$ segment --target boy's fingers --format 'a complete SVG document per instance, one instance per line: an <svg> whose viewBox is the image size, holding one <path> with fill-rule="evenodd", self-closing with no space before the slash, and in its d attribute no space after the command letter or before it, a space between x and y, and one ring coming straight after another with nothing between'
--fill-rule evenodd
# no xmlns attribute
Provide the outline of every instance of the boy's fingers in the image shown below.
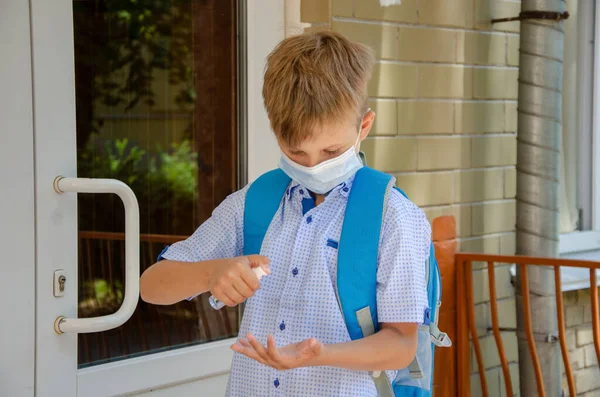
<svg viewBox="0 0 600 397"><path fill-rule="evenodd" d="M267 340L268 352L269 356L273 361L278 362L279 362L280 358L279 352L277 347L275 343L274 337L270 334L269 333Z"/></svg>
<svg viewBox="0 0 600 397"><path fill-rule="evenodd" d="M250 268L245 268L247 269L243 269L240 275L244 283L253 291L255 291L259 289L260 285L260 283L258 278Z"/></svg>
<svg viewBox="0 0 600 397"><path fill-rule="evenodd" d="M254 294L254 290L242 279L238 279L234 280L233 285L237 292L241 295L246 299L250 297Z"/></svg>
<svg viewBox="0 0 600 397"><path fill-rule="evenodd" d="M234 306L245 301L246 299L243 295L238 292L234 286L231 287L231 288L226 291L226 293L230 299L234 302Z"/></svg>
<svg viewBox="0 0 600 397"><path fill-rule="evenodd" d="M268 257L259 255L249 255L247 257L249 261L252 268L260 266L267 266L271 263Z"/></svg>
<svg viewBox="0 0 600 397"><path fill-rule="evenodd" d="M262 359L269 363L270 360L269 355L267 351L263 345L255 338L250 334L247 335L247 340L248 340L252 347Z"/></svg>
<svg viewBox="0 0 600 397"><path fill-rule="evenodd" d="M229 297L225 291L218 290L220 291L213 291L213 295L220 301L227 306L231 307L235 306L235 302Z"/></svg>
<svg viewBox="0 0 600 397"><path fill-rule="evenodd" d="M265 362L265 360L260 357L253 348L244 346L240 344L239 343L239 342L231 346L231 349L246 356L255 360L265 365L269 365Z"/></svg>

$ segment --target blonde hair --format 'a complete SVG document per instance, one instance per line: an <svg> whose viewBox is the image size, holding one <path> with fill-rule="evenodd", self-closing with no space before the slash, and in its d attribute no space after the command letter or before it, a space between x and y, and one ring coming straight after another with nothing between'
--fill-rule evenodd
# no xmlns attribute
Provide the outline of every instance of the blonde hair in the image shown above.
<svg viewBox="0 0 600 397"><path fill-rule="evenodd" d="M306 33L288 38L279 43L267 59L264 78L263 93L264 103L272 128L278 139L287 145L294 146L310 137L315 126L334 120L342 120L350 114L355 114L358 122L367 110L367 83L371 75L374 59L371 49L361 44L351 42L338 33L330 31L322 31L314 33Z"/></svg>

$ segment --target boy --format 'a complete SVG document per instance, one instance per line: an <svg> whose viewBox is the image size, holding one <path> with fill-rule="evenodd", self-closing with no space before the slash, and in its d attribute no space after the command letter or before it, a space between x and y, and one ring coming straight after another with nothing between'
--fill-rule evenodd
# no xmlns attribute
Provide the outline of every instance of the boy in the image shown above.
<svg viewBox="0 0 600 397"><path fill-rule="evenodd" d="M247 300L238 340L231 348L235 351L227 396L378 396L370 371L385 371L390 381L394 380L397 370L408 366L414 358L417 346L417 328L428 305L424 264L429 256L431 230L424 213L394 189L387 200L381 231L377 269L377 307L380 332L351 342L336 296L337 247L329 241L339 242L346 205L356 171L362 167L358 154L361 141L365 139L373 125L375 114L367 106L366 86L374 63L372 53L364 46L352 42L333 32L319 32L291 37L280 43L267 59L263 92L265 106L281 150L280 167L292 180L263 241L260 255L242 257L244 201L248 187L230 195L189 239L171 246L160 261L145 272L141 279L141 294L145 301L157 304L171 304L207 291L230 307ZM259 281L252 268L261 266L268 275Z"/></svg>

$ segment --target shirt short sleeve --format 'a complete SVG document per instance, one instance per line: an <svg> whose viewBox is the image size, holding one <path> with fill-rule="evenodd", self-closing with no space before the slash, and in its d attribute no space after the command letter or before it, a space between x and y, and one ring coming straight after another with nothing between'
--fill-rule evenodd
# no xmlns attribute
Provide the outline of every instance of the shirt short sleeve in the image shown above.
<svg viewBox="0 0 600 397"><path fill-rule="evenodd" d="M411 322L422 323L428 304L426 281L426 262L429 258L431 239L431 227L423 211L397 191L392 189L388 202L383 223L378 262L377 281L377 298L378 318L379 322L396 323L406 323Z"/></svg>
<svg viewBox="0 0 600 397"><path fill-rule="evenodd" d="M245 198L248 187L229 195L213 212L212 216L201 225L188 239L172 245L160 256L165 259L187 262L196 262L214 259L237 257L243 254L243 219Z"/></svg>

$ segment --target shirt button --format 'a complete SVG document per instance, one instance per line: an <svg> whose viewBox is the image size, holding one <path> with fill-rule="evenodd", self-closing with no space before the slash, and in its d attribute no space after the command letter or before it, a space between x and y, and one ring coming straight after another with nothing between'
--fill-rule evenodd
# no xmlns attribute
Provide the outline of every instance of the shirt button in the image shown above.
<svg viewBox="0 0 600 397"><path fill-rule="evenodd" d="M282 321L279 327L281 331L284 331L286 327L284 322Z"/></svg>
<svg viewBox="0 0 600 397"><path fill-rule="evenodd" d="M292 271L293 276L297 276L298 274L298 268L294 268Z"/></svg>
<svg viewBox="0 0 600 397"><path fill-rule="evenodd" d="M309 216L306 220L306 221L309 225L312 221L312 216Z"/></svg>
<svg viewBox="0 0 600 397"><path fill-rule="evenodd" d="M349 188L348 187L344 187L343 190L344 192L348 192L349 190Z"/></svg>
<svg viewBox="0 0 600 397"><path fill-rule="evenodd" d="M304 190L300 189L299 192L301 195L304 195Z"/></svg>
<svg viewBox="0 0 600 397"><path fill-rule="evenodd" d="M274 385L277 389L279 387L280 383L279 379L277 377L274 381Z"/></svg>

